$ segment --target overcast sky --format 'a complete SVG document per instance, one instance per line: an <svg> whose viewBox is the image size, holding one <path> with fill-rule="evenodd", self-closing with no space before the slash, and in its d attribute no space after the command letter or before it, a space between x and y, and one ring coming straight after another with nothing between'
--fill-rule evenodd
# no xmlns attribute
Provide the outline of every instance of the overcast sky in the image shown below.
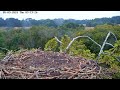
<svg viewBox="0 0 120 90"><path fill-rule="evenodd" d="M12 11L6 12L8 11L0 11L0 17L5 18L3 19L10 18L18 18L20 20L28 18L32 18L37 20L42 19L53 19L57 18L72 19L79 19L77 20L89 19L100 18L105 17L120 16L120 11L27 11L29 12L21 11L24 13L22 13L19 11L14 12Z"/></svg>

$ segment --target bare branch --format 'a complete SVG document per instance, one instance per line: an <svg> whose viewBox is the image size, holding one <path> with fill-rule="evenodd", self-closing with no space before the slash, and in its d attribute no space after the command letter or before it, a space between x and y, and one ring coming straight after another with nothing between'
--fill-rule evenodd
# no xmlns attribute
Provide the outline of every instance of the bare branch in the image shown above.
<svg viewBox="0 0 120 90"><path fill-rule="evenodd" d="M78 36L74 38L73 39L68 45L66 49L67 51L71 45L74 41L75 40L82 37L87 37L89 39L101 48L101 45L96 42L88 36Z"/></svg>
<svg viewBox="0 0 120 90"><path fill-rule="evenodd" d="M103 52L103 50L109 36L110 36L110 32L109 32L106 37L101 48L99 53L98 56L97 60L98 60L100 56Z"/></svg>
<svg viewBox="0 0 120 90"><path fill-rule="evenodd" d="M8 49L0 47L0 49L7 50L5 51L10 51Z"/></svg>
<svg viewBox="0 0 120 90"><path fill-rule="evenodd" d="M111 46L114 47L112 44L106 42L106 44Z"/></svg>
<svg viewBox="0 0 120 90"><path fill-rule="evenodd" d="M9 51L7 55L4 57L2 61L7 62L9 61L12 56L12 51Z"/></svg>
<svg viewBox="0 0 120 90"><path fill-rule="evenodd" d="M120 62L120 59L117 57L114 58L118 59L116 60Z"/></svg>
<svg viewBox="0 0 120 90"><path fill-rule="evenodd" d="M115 46L111 45L113 44L107 43L108 38L110 35L111 33L115 38L117 41L117 37L115 36L116 35L111 32L109 32L106 37L104 41L102 46L98 55L98 59L96 60L98 60L101 54L102 52L103 54L103 51L105 44L109 45L113 47Z"/></svg>
<svg viewBox="0 0 120 90"><path fill-rule="evenodd" d="M61 44L63 43L58 39L58 38L54 36L57 41Z"/></svg>
<svg viewBox="0 0 120 90"><path fill-rule="evenodd" d="M75 40L82 37L85 37L89 39L93 42L100 47L100 49L97 60L98 60L101 54L104 53L103 50L106 44L111 46L114 47L111 43L107 43L108 38L110 35L111 33L115 38L117 41L117 38L114 33L110 32L109 32L106 37L102 45L102 46L88 36L78 36L72 39L66 48L65 52L66 51L70 48L70 47L74 41ZM55 38L58 42L62 44L63 43L59 40L58 39L56 36Z"/></svg>
<svg viewBox="0 0 120 90"><path fill-rule="evenodd" d="M117 38L114 33L110 32L115 38L117 42Z"/></svg>

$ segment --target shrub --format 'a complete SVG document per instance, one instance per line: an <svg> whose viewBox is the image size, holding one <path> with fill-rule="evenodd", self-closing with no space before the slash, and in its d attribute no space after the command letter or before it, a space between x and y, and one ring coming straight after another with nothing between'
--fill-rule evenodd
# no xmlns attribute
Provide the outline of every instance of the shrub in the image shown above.
<svg viewBox="0 0 120 90"><path fill-rule="evenodd" d="M45 44L45 46L44 50L47 51L56 51L58 44L55 38L54 38L50 40Z"/></svg>

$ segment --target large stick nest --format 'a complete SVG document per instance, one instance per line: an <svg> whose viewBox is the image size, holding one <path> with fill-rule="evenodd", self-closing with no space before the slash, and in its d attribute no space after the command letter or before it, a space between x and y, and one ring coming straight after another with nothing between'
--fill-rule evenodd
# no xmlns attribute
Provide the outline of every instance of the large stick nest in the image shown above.
<svg viewBox="0 0 120 90"><path fill-rule="evenodd" d="M87 60L81 57L77 57L69 56L68 54L55 52L48 51L46 52L36 49L38 50L32 51L28 51L22 52L18 55L12 54L7 55L4 59L0 61L0 78L3 79L96 79L97 77L97 75L99 75L101 71L101 67L99 67L95 61L91 60Z"/></svg>

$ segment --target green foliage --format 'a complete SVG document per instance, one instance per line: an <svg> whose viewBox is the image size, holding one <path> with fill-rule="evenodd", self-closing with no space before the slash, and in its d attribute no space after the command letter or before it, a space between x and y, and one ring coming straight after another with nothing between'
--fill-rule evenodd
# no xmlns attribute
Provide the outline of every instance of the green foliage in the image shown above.
<svg viewBox="0 0 120 90"><path fill-rule="evenodd" d="M82 51L86 49L86 47L84 43L80 40L79 41L75 40L72 44L69 49L69 53L72 55L77 55L82 54Z"/></svg>
<svg viewBox="0 0 120 90"><path fill-rule="evenodd" d="M116 25L112 26L112 25L105 24L103 25L98 25L93 29L89 30L85 30L81 31L78 33L76 33L76 36L80 36L78 35L82 36L82 35L91 37L91 38L101 45L102 45L105 39L107 34L108 34L109 31L113 32L116 36L119 41L120 39L120 26ZM96 54L97 57L98 54L100 49L99 46L98 46L91 41L85 38L81 38L82 41L84 42L88 49L90 49L91 52ZM107 43L108 42L112 44L116 43L115 42L115 39L113 35L111 35L108 39ZM113 48L109 45L105 45L104 51L105 50L109 50L107 49Z"/></svg>
<svg viewBox="0 0 120 90"><path fill-rule="evenodd" d="M90 52L90 50L88 48L87 50L83 50L83 53L80 55L87 59L95 59L95 54Z"/></svg>
<svg viewBox="0 0 120 90"><path fill-rule="evenodd" d="M45 26L34 26L28 29L16 29L4 30L0 30L0 46L6 48L10 50L18 50L22 48L26 49L37 48L41 47L41 49L43 49L45 48L45 44L51 39L55 36L58 36L56 37L61 38L61 41L64 42L60 47L58 47L60 50L64 52L65 49L71 40L70 38L73 38L80 35L88 36L90 37L98 43L102 45L105 38L108 32L110 31L113 32L117 37L119 41L120 39L120 26L116 25L110 25L107 24L103 25L98 25L93 29L89 30L85 30L79 25L80 26L76 28L58 27L54 28ZM95 53L96 55L97 56L99 52L100 48L90 40L86 38L80 38L76 40L75 40L73 44L72 44L70 48L71 48L71 53L72 55L73 51L75 52L73 53L76 54L79 52L74 51L80 45L83 45L81 44L80 44L79 40L83 41L83 42L88 50L89 49L91 53ZM110 36L108 40L110 43L114 44L115 40L113 37L114 36ZM105 50L107 50L111 48L111 46L107 45L106 45L104 49ZM64 35L68 35L66 37L68 36L68 38L63 37ZM73 50L72 51L73 46L76 48ZM79 51L78 48L77 51Z"/></svg>
<svg viewBox="0 0 120 90"><path fill-rule="evenodd" d="M49 39L50 40L54 35L55 37L57 29L50 27L52 28L45 26L34 26L28 29L23 29L25 28L20 29L19 27L19 29L15 29L11 28L10 30L0 30L0 47L6 48L10 50L18 50L22 48L26 49L37 48L41 47L41 49L44 49L45 45Z"/></svg>
<svg viewBox="0 0 120 90"><path fill-rule="evenodd" d="M114 79L120 79L120 72L118 72L116 73L111 77Z"/></svg>
<svg viewBox="0 0 120 90"><path fill-rule="evenodd" d="M61 44L59 48L60 48L60 52L64 52L66 49L66 48L70 42L71 41L70 37L67 36L69 35L64 35L61 39L62 44Z"/></svg>
<svg viewBox="0 0 120 90"><path fill-rule="evenodd" d="M79 24L74 23L70 22L68 23L66 23L62 25L62 28L75 28L79 27Z"/></svg>
<svg viewBox="0 0 120 90"><path fill-rule="evenodd" d="M118 72L120 69L120 59L119 61L120 53L120 40L119 40L114 44L114 48L107 50L104 52L106 54L103 54L100 56L99 63L104 63L105 65L109 65L109 68L115 71L116 72Z"/></svg>
<svg viewBox="0 0 120 90"><path fill-rule="evenodd" d="M84 41L78 40L80 41L75 40L70 47L68 51L69 54L72 55L77 56L81 56L87 59L94 59L95 58L95 54L90 52L89 48L88 50L87 48L83 42Z"/></svg>
<svg viewBox="0 0 120 90"><path fill-rule="evenodd" d="M111 25L105 24L103 25L98 25L94 28L97 30L110 30L108 31L114 30L113 26Z"/></svg>
<svg viewBox="0 0 120 90"><path fill-rule="evenodd" d="M5 32L2 30L0 30L0 46L4 46L5 42L4 44L5 38Z"/></svg>
<svg viewBox="0 0 120 90"><path fill-rule="evenodd" d="M116 61L116 59L112 56L108 55L110 54L106 55L102 54L100 57L99 62L102 63L107 64L105 65L110 65L111 68L112 66Z"/></svg>
<svg viewBox="0 0 120 90"><path fill-rule="evenodd" d="M45 44L45 46L44 50L47 51L56 51L58 44L55 38L54 38L50 40Z"/></svg>
<svg viewBox="0 0 120 90"><path fill-rule="evenodd" d="M61 53L62 52L66 52L71 55L76 56L81 56L87 59L95 59L95 54L90 52L89 48L88 50L87 48L83 42L84 41L78 40L80 41L75 40L67 51L66 50L67 47L71 40L70 37L69 37L66 35L64 35L61 39L62 45L61 43L59 48ZM58 47L57 43L55 38L54 38L50 40L46 43L44 51L45 50L49 50L56 51L56 50Z"/></svg>

